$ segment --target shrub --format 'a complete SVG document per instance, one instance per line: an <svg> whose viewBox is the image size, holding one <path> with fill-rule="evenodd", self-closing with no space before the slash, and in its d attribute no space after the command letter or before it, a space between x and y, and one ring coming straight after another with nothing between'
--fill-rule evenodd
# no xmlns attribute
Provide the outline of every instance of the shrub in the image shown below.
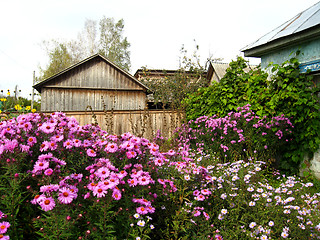
<svg viewBox="0 0 320 240"><path fill-rule="evenodd" d="M0 223L0 236L5 233L14 239L185 239L227 239L259 237L278 238L286 234L302 239L311 234L317 237L318 224L318 194L312 195L307 193L312 184L305 184L296 178L288 177L286 181L275 184L264 179L263 162L243 161L222 164L214 162L216 156L200 154L187 146L162 152L159 146L146 139L136 137L129 133L118 136L108 134L97 126L79 126L75 119L66 117L63 113L54 113L49 115L30 113L0 123L1 194L0 207L6 217L5 221ZM272 221L275 227L270 226Z"/></svg>
<svg viewBox="0 0 320 240"><path fill-rule="evenodd" d="M294 127L288 118L280 116L269 118L265 116L261 117L257 116L254 112L250 110L250 105L237 108L237 111L228 113L226 117L221 117L211 116L213 117L204 116L200 117L195 120L191 120L186 124L177 130L178 137L178 141L181 147L188 146L206 154L211 154L219 158L220 162L225 162L241 160L248 160L249 158L260 159L265 159L270 164L275 162L275 159L284 145L289 144L292 136L292 131Z"/></svg>
<svg viewBox="0 0 320 240"><path fill-rule="evenodd" d="M268 74L262 71L258 68L246 74L243 69L247 66L245 60L238 56L238 60L230 62L230 67L221 81L207 88L203 88L192 94L185 101L186 107L186 115L189 120L193 120L204 115L211 116L225 117L230 111L234 111L238 108L250 104L252 110L260 117L266 116L269 118L283 115L289 119L295 127L291 143L287 145L283 149L279 163L281 169L292 173L296 173L302 160L307 156L311 157L314 152L319 148L320 140L320 119L319 102L317 94L320 90L312 80L312 76L304 73L300 73L298 58L294 57L280 65L271 65L270 67L272 74L268 80Z"/></svg>

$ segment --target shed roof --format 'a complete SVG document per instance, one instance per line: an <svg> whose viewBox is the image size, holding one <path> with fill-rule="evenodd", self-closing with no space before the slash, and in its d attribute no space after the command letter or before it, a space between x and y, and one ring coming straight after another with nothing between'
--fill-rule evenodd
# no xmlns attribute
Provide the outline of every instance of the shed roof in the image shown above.
<svg viewBox="0 0 320 240"><path fill-rule="evenodd" d="M95 54L75 64L56 74L34 85L33 88L34 88L39 92L40 92L42 87L46 84L50 82L54 79L74 69L83 64L96 58L101 58L101 59L109 64L120 72L121 72L129 78L145 89L149 91L151 90L129 73L118 66L109 60L105 57L99 54Z"/></svg>
<svg viewBox="0 0 320 240"><path fill-rule="evenodd" d="M301 34L306 31L316 27L320 27L320 1L309 8L302 12L301 12L289 20L270 32L266 34L254 42L240 50L245 53L245 56L251 56L247 54L249 49L250 50L257 48L261 46L267 45L278 40L286 38L289 36L291 37L291 41L301 40L301 38L297 39L292 37L292 35L296 35L300 33ZM313 32L312 36L309 36L310 34L305 35L304 37L310 37L315 36ZM319 31L314 32L317 33L315 34L320 35ZM280 44L278 41L278 45ZM250 54L253 56L255 55Z"/></svg>
<svg viewBox="0 0 320 240"><path fill-rule="evenodd" d="M211 62L210 60L209 67L207 74L207 79L210 80L211 80L214 73L215 73L218 79L216 80L220 81L223 78L226 73L226 70L230 67L229 63L215 62ZM249 72L250 70L255 68L257 66L253 65L251 66L249 66L244 69L245 72Z"/></svg>

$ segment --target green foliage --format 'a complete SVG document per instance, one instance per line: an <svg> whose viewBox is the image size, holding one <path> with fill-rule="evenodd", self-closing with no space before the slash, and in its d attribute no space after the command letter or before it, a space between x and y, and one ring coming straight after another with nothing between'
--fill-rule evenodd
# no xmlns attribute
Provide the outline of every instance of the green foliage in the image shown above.
<svg viewBox="0 0 320 240"><path fill-rule="evenodd" d="M230 67L224 77L220 81L207 88L202 88L195 93L190 95L185 99L186 109L186 113L188 120L197 118L204 115L210 116L215 115L223 117L230 111L247 104L251 105L250 109L260 116L264 115L271 117L283 115L289 118L294 126L294 135L290 144L286 145L282 150L281 157L281 161L278 162L281 169L296 172L300 163L306 155L309 156L319 148L320 140L320 123L319 100L317 94L320 90L313 81L311 75L300 73L298 59L294 57L280 65L274 65L270 66L272 73L269 77L267 73L258 68L246 73L243 69L247 67L245 60L238 56L238 60L230 62Z"/></svg>
<svg viewBox="0 0 320 240"><path fill-rule="evenodd" d="M72 65L76 63L76 59L74 59L68 48L68 43L61 43L56 40L52 40L53 45L53 49L47 49L47 53L49 58L49 64L45 67L47 68L43 69L40 67L41 79L46 79L50 77Z"/></svg>
<svg viewBox="0 0 320 240"><path fill-rule="evenodd" d="M124 30L124 22L122 18L116 23L113 18L108 18L104 17L99 21L100 29L100 44L99 53L107 58L117 65L124 69L128 71L130 68L130 53L127 49L131 46L126 37L125 38L121 37Z"/></svg>
<svg viewBox="0 0 320 240"><path fill-rule="evenodd" d="M123 39L124 23L123 18L116 22L113 18L109 18L103 17L99 22L99 34L97 34L97 25L96 21L90 20L86 20L83 31L79 33L77 40L63 41L58 40L44 41L43 43L49 59L49 63L45 68L40 67L40 76L36 81L41 81L48 78L94 54L98 53L104 56L117 65L126 71L130 71L130 52L129 50L130 44L125 36Z"/></svg>

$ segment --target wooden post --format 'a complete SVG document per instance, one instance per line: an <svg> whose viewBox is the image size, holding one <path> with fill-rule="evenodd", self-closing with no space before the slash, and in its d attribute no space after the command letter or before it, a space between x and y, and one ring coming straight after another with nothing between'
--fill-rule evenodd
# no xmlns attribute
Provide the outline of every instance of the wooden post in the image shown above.
<svg viewBox="0 0 320 240"><path fill-rule="evenodd" d="M33 109L34 101L34 88L32 87L32 92L31 107L31 111ZM32 86L35 84L35 71L33 71L33 85Z"/></svg>

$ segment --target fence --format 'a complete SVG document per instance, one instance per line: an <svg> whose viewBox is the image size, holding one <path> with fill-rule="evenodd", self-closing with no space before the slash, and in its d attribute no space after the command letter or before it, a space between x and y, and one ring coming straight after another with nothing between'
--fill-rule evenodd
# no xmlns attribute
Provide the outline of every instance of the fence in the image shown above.
<svg viewBox="0 0 320 240"><path fill-rule="evenodd" d="M137 136L143 137L151 139L157 134L157 130L161 130L160 131L163 137L171 137L174 130L179 127L185 118L185 115L183 111L166 110L115 110L113 111L97 111L89 112L91 111L81 112L63 112L68 116L72 116L76 118L80 125L84 125L94 123L96 122L102 129L107 131L110 134L114 134L119 135L126 132L130 132Z"/></svg>

